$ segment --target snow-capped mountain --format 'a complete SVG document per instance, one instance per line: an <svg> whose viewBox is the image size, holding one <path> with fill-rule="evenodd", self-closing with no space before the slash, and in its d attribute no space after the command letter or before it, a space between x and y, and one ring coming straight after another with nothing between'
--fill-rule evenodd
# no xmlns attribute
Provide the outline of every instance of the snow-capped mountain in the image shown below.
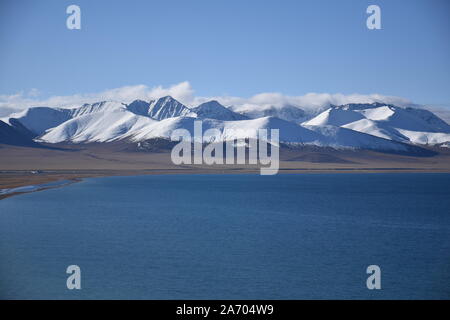
<svg viewBox="0 0 450 320"><path fill-rule="evenodd" d="M239 113L234 112L220 104L220 103L214 100L199 105L198 107L191 109L197 116L199 118L206 118L226 121L245 120L249 118Z"/></svg>
<svg viewBox="0 0 450 320"><path fill-rule="evenodd" d="M410 108L402 108L391 105L386 105L379 103L371 104L351 104L340 106L333 106L312 119L303 123L303 125L312 126L320 126L331 125L350 129L356 131L365 133L385 139L408 143L433 145L443 143L450 141L450 126L431 112L427 110Z"/></svg>
<svg viewBox="0 0 450 320"><path fill-rule="evenodd" d="M195 120L202 119L203 132L209 129L216 129L208 132L208 137L216 141L240 138L256 138L257 129L279 129L280 141L293 144L307 144L326 147L399 151L411 150L413 144L436 144L447 145L450 141L450 126L428 110L404 108L376 103L372 104L352 104L341 106L334 106L302 124L292 120L307 116L302 110L295 107L275 108L263 108L263 114L268 113L272 115L259 117L255 114L243 115L223 106L216 101L210 101L193 108L189 108L170 96L150 101L136 100L129 104L119 102L109 101L87 104L71 109L39 107L31 108L2 120L15 131L3 129L1 141L5 140L6 133L18 132L22 135L40 142L53 143L69 142L74 143L107 142L122 140L134 143L156 138L169 138L174 129L186 129L193 134ZM228 129L238 130L231 134ZM273 116L272 113L288 119Z"/></svg>
<svg viewBox="0 0 450 320"><path fill-rule="evenodd" d="M138 115L145 116L152 118L156 120L161 120L169 118L182 116L186 116L191 113L191 110L175 99L169 96L167 96L148 102L140 100L136 100L129 104L126 109Z"/></svg>
<svg viewBox="0 0 450 320"><path fill-rule="evenodd" d="M70 109L43 107L32 107L18 113L11 114L9 117L3 118L1 120L15 127L19 123L26 128L36 136L44 134L46 130L53 128L73 118L92 113L111 112L115 110L120 110L125 109L125 105L123 103L111 101L105 101L92 104L84 104L79 107Z"/></svg>

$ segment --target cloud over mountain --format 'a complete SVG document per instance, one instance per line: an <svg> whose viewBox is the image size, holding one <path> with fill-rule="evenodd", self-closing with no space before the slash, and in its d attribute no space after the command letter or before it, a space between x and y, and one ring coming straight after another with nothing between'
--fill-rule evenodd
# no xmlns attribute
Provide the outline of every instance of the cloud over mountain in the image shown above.
<svg viewBox="0 0 450 320"><path fill-rule="evenodd" d="M134 85L115 88L93 93L43 97L42 93L35 89L10 95L0 95L0 113L3 117L12 110L19 110L34 106L43 106L69 108L81 105L85 103L94 103L100 101L121 101L125 103L129 103L137 99L148 101L164 96L171 96L187 106L192 107L211 100L216 100L226 107L232 106L234 111L241 113L256 112L271 109L272 114L276 108L280 109L287 106L299 107L306 111L322 111L330 105L341 105L351 103L367 103L382 102L404 107L409 106L417 106L407 99L400 97L377 94L352 94L308 93L304 95L296 96L285 95L280 93L260 93L249 97L225 96L216 96L208 97L196 96L190 83L186 81L166 87L161 86L151 87L144 85Z"/></svg>

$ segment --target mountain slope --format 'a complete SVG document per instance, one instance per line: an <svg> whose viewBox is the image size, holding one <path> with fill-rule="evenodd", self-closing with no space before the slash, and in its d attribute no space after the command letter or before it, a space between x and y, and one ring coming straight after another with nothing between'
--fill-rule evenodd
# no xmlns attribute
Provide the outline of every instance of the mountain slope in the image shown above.
<svg viewBox="0 0 450 320"><path fill-rule="evenodd" d="M208 136L207 140L213 138L217 141L242 138L257 138L257 129L280 129L280 140L288 142L298 142L311 143L321 139L320 135L308 129L281 119L268 117L250 120L230 121L223 121L211 119L203 119L202 124L203 134ZM194 134L194 122L199 120L192 117L179 117L164 120L144 128L138 132L131 134L130 137L133 141L142 141L158 137L169 138L173 130L178 129L187 129L192 137ZM216 129L217 133L209 134L206 132L209 129ZM234 132L229 131L234 129ZM270 131L267 133L270 135Z"/></svg>
<svg viewBox="0 0 450 320"><path fill-rule="evenodd" d="M134 100L134 101L127 105L126 108L129 111L134 113L138 115L145 116L150 116L148 115L149 111L150 103L142 100Z"/></svg>
<svg viewBox="0 0 450 320"><path fill-rule="evenodd" d="M410 153L420 155L428 154L423 149L399 142L381 138L349 129L335 126L304 126L307 128L321 134L326 138L322 139L325 143L321 145L331 147L338 149L344 148L357 149L371 150L392 152L401 153Z"/></svg>
<svg viewBox="0 0 450 320"><path fill-rule="evenodd" d="M50 143L71 142L79 143L82 142L109 142L122 139L130 133L157 122L147 117L137 115L124 109L120 109L112 112L99 112L83 115L65 122L57 127L50 129L37 140Z"/></svg>
<svg viewBox="0 0 450 320"><path fill-rule="evenodd" d="M198 118L206 118L226 121L247 120L247 117L238 113L234 112L220 104L220 103L214 100L212 101L206 102L190 110L195 113Z"/></svg>
<svg viewBox="0 0 450 320"><path fill-rule="evenodd" d="M204 136L204 141L226 141L232 139L258 138L257 133L257 129L267 129L270 137L270 129L279 129L280 142L338 148L363 149L402 152L413 151L412 147L399 142L383 139L348 129L330 126L324 127L310 126L312 127L304 127L291 122L273 117L265 117L251 120L231 121L224 121L209 119L202 120L202 129ZM130 134L129 137L132 141L138 142L156 138L170 138L172 132L176 129L186 129L193 138L194 132L194 123L197 119L189 117L179 117L164 120L143 128L137 132ZM209 129L216 129L216 132L208 132Z"/></svg>
<svg viewBox="0 0 450 320"><path fill-rule="evenodd" d="M9 125L2 121L0 121L0 144L5 144L19 146L37 146L39 145L35 142L28 136L15 129L15 128Z"/></svg>
<svg viewBox="0 0 450 320"><path fill-rule="evenodd" d="M100 101L102 102L98 102L91 104L84 104L81 106L77 108L69 109L71 118L73 118L88 114L90 114L100 112L112 112L118 110L124 110L126 107L126 105L120 102L114 101Z"/></svg>

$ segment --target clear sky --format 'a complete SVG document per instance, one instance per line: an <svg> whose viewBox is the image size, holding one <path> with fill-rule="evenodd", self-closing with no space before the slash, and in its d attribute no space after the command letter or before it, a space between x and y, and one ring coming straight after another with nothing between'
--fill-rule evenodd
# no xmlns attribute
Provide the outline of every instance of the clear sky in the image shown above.
<svg viewBox="0 0 450 320"><path fill-rule="evenodd" d="M450 103L450 1L444 0L307 0L174 0L170 1L42 0L0 0L0 95L7 95L36 88L46 96L96 92L106 89L138 84L166 86L188 80L197 94L205 96L225 95L248 96L262 92L278 92L290 95L298 95L310 92L379 94L405 97L417 103ZM381 6L382 30L368 30L366 26L366 9L371 3ZM66 25L66 7L74 3L81 7L81 30L67 30Z"/></svg>

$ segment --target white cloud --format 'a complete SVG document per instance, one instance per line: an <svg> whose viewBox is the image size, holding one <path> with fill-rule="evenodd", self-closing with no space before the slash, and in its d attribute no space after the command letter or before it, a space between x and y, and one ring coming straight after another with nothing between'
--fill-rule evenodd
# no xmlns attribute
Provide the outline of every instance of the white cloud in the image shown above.
<svg viewBox="0 0 450 320"><path fill-rule="evenodd" d="M40 95L40 91L38 89L34 88L32 88L28 93L29 96L32 97L38 97Z"/></svg>
<svg viewBox="0 0 450 320"><path fill-rule="evenodd" d="M5 117L17 111L17 109L15 109L7 107L0 107L0 117Z"/></svg>
<svg viewBox="0 0 450 320"><path fill-rule="evenodd" d="M151 88L145 85L126 86L118 88L111 89L96 93L68 95L69 96L54 96L44 99L39 99L40 93L37 89L32 89L27 93L21 92L11 95L0 95L0 108L10 108L18 110L27 108L33 106L43 106L67 108L86 103L90 103L107 100L113 100L128 103L136 99L149 100L161 97L161 96L170 95L185 103L193 102L193 91L188 81L180 83L166 88L159 86Z"/></svg>
<svg viewBox="0 0 450 320"><path fill-rule="evenodd" d="M393 96L386 96L378 94L363 95L359 94L343 95L345 94L314 93L310 93L300 96L288 96L277 93L260 93L249 98L229 97L213 97L223 104L228 106L233 105L235 110L243 110L251 108L264 108L272 106L277 107L281 107L287 105L292 105L300 107L307 110L313 110L322 109L328 107L330 104L339 105L350 103L366 103L381 102L404 107L413 105L413 103L407 99ZM204 98L203 100L212 99L210 98Z"/></svg>
<svg viewBox="0 0 450 320"><path fill-rule="evenodd" d="M127 86L111 89L96 93L68 95L69 96L54 96L47 98L40 98L42 95L38 89L31 89L28 93L21 92L11 95L0 95L0 114L3 115L11 110L20 110L32 106L69 107L106 100L114 100L128 103L136 99L149 100L158 98L163 96L170 95L188 106L195 106L203 102L215 99L226 106L232 106L237 111L247 110L271 107L281 107L285 105L292 105L300 107L306 110L316 111L321 110L329 106L329 104L339 105L349 103L363 103L382 102L402 106L417 106L407 99L400 97L390 96L386 96L379 94L371 94L367 95L359 94L351 94L347 95L338 93L334 94L324 93L309 93L299 96L289 96L278 93L260 93L248 98L231 96L221 96L205 97L195 96L192 88L189 82L185 81L168 87L159 86L153 87L142 85Z"/></svg>

